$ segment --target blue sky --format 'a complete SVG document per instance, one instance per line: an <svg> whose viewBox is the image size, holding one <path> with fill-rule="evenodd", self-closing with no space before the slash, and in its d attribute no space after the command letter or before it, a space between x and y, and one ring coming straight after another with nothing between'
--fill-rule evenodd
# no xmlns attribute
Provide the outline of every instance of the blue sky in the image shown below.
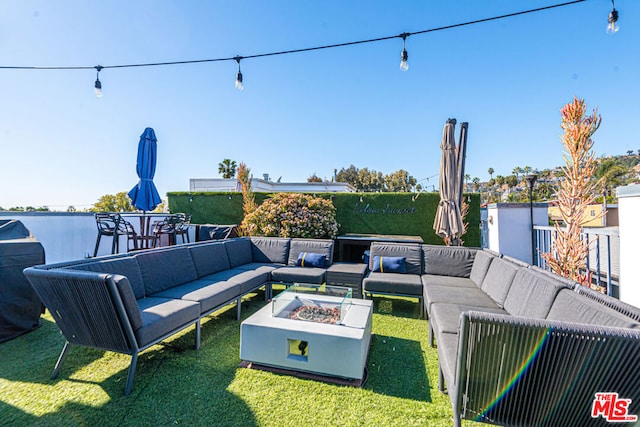
<svg viewBox="0 0 640 427"><path fill-rule="evenodd" d="M70 205L86 209L102 195L130 190L136 183L135 163L138 140L145 127L153 127L158 138L158 162L155 181L163 199L167 191L187 191L189 178L219 177L216 165L225 158L247 163L256 177L266 173L283 181L304 181L313 174L330 179L334 170L353 165L388 173L404 168L426 186L437 185L442 127L449 116L470 123L466 173L487 181L489 167L506 176L516 166L542 169L562 164L559 109L577 95L603 116L602 126L594 137L596 155L617 154L640 149L636 125L640 112L638 101L640 1L618 0L620 31L613 36L605 33L610 0L591 0L574 5L508 19L408 37L409 72L399 70L401 38L376 43L241 61L245 87L242 93L233 88L237 66L234 61L172 66L106 69L100 73L104 95L100 100L92 94L96 70L0 70L0 206L44 206L63 211ZM0 66L95 66L221 58L303 48L396 35L561 3L547 0L351 1L250 0L228 1L64 1L0 0Z"/></svg>

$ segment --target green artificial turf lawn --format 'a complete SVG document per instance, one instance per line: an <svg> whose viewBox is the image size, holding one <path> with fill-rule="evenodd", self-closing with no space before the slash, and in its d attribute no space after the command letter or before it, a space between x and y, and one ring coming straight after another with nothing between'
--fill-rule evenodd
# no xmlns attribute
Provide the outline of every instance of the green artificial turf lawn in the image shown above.
<svg viewBox="0 0 640 427"><path fill-rule="evenodd" d="M373 334L368 363L369 378L363 388L342 386L239 367L240 322L235 320L235 306L230 306L202 320L201 350L194 350L195 332L193 326L142 353L138 361L132 394L123 396L130 356L80 347L71 348L57 380L51 380L50 376L65 340L47 312L39 329L0 345L0 425L33 426L167 426L171 425L240 426L312 426L355 425L388 426L452 426L452 412L449 397L437 391L437 351L427 345L428 322L419 318L417 301L398 298L374 298ZM262 291L245 298L242 309L244 319L265 305ZM340 355L336 354L335 363L340 363Z"/></svg>

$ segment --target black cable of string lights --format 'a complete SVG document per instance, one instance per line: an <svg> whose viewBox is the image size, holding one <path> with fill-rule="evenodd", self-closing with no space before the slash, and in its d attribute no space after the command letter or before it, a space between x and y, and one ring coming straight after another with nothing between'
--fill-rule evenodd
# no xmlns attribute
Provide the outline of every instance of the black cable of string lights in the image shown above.
<svg viewBox="0 0 640 427"><path fill-rule="evenodd" d="M406 32L396 35L369 39L335 44L289 50L241 56L206 59L164 62L149 63L94 66L0 66L0 69L41 70L75 70L98 69L107 69L141 67L190 64L211 62L234 61L306 52L327 49L370 43L400 38L404 39L411 36L445 30L508 18L576 4L588 1L586 0L574 0L568 2L517 12L486 18L455 24L422 30L408 33Z"/></svg>

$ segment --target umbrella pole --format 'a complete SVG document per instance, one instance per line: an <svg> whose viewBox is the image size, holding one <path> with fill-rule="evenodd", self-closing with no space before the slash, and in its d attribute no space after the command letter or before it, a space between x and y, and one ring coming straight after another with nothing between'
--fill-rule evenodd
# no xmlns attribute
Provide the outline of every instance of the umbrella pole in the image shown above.
<svg viewBox="0 0 640 427"><path fill-rule="evenodd" d="M460 211L462 211L462 205L464 185L466 155L468 127L468 122L461 122L460 127L459 146L457 151L458 177L459 188L458 195L456 202ZM461 241L460 237L452 238L451 246L461 246Z"/></svg>
<svg viewBox="0 0 640 427"><path fill-rule="evenodd" d="M462 122L460 126L459 148L458 151L458 163L459 181L458 206L461 210L463 194L464 186L465 169L466 153L467 139L468 129L468 122Z"/></svg>

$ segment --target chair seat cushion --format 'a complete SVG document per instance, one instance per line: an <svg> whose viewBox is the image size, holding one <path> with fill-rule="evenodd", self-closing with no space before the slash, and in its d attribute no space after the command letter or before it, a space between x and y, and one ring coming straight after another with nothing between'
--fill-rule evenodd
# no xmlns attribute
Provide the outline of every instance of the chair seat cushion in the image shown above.
<svg viewBox="0 0 640 427"><path fill-rule="evenodd" d="M363 287L366 293L374 293L378 292L392 294L398 294L422 296L423 290L422 282L419 275L399 273L391 273L371 272L363 281Z"/></svg>
<svg viewBox="0 0 640 427"><path fill-rule="evenodd" d="M152 297L148 297L137 301L142 315L143 326L135 332L136 338L140 347L143 347L160 339L179 329L188 323L196 321L200 315L200 306L197 302L175 299Z"/></svg>

